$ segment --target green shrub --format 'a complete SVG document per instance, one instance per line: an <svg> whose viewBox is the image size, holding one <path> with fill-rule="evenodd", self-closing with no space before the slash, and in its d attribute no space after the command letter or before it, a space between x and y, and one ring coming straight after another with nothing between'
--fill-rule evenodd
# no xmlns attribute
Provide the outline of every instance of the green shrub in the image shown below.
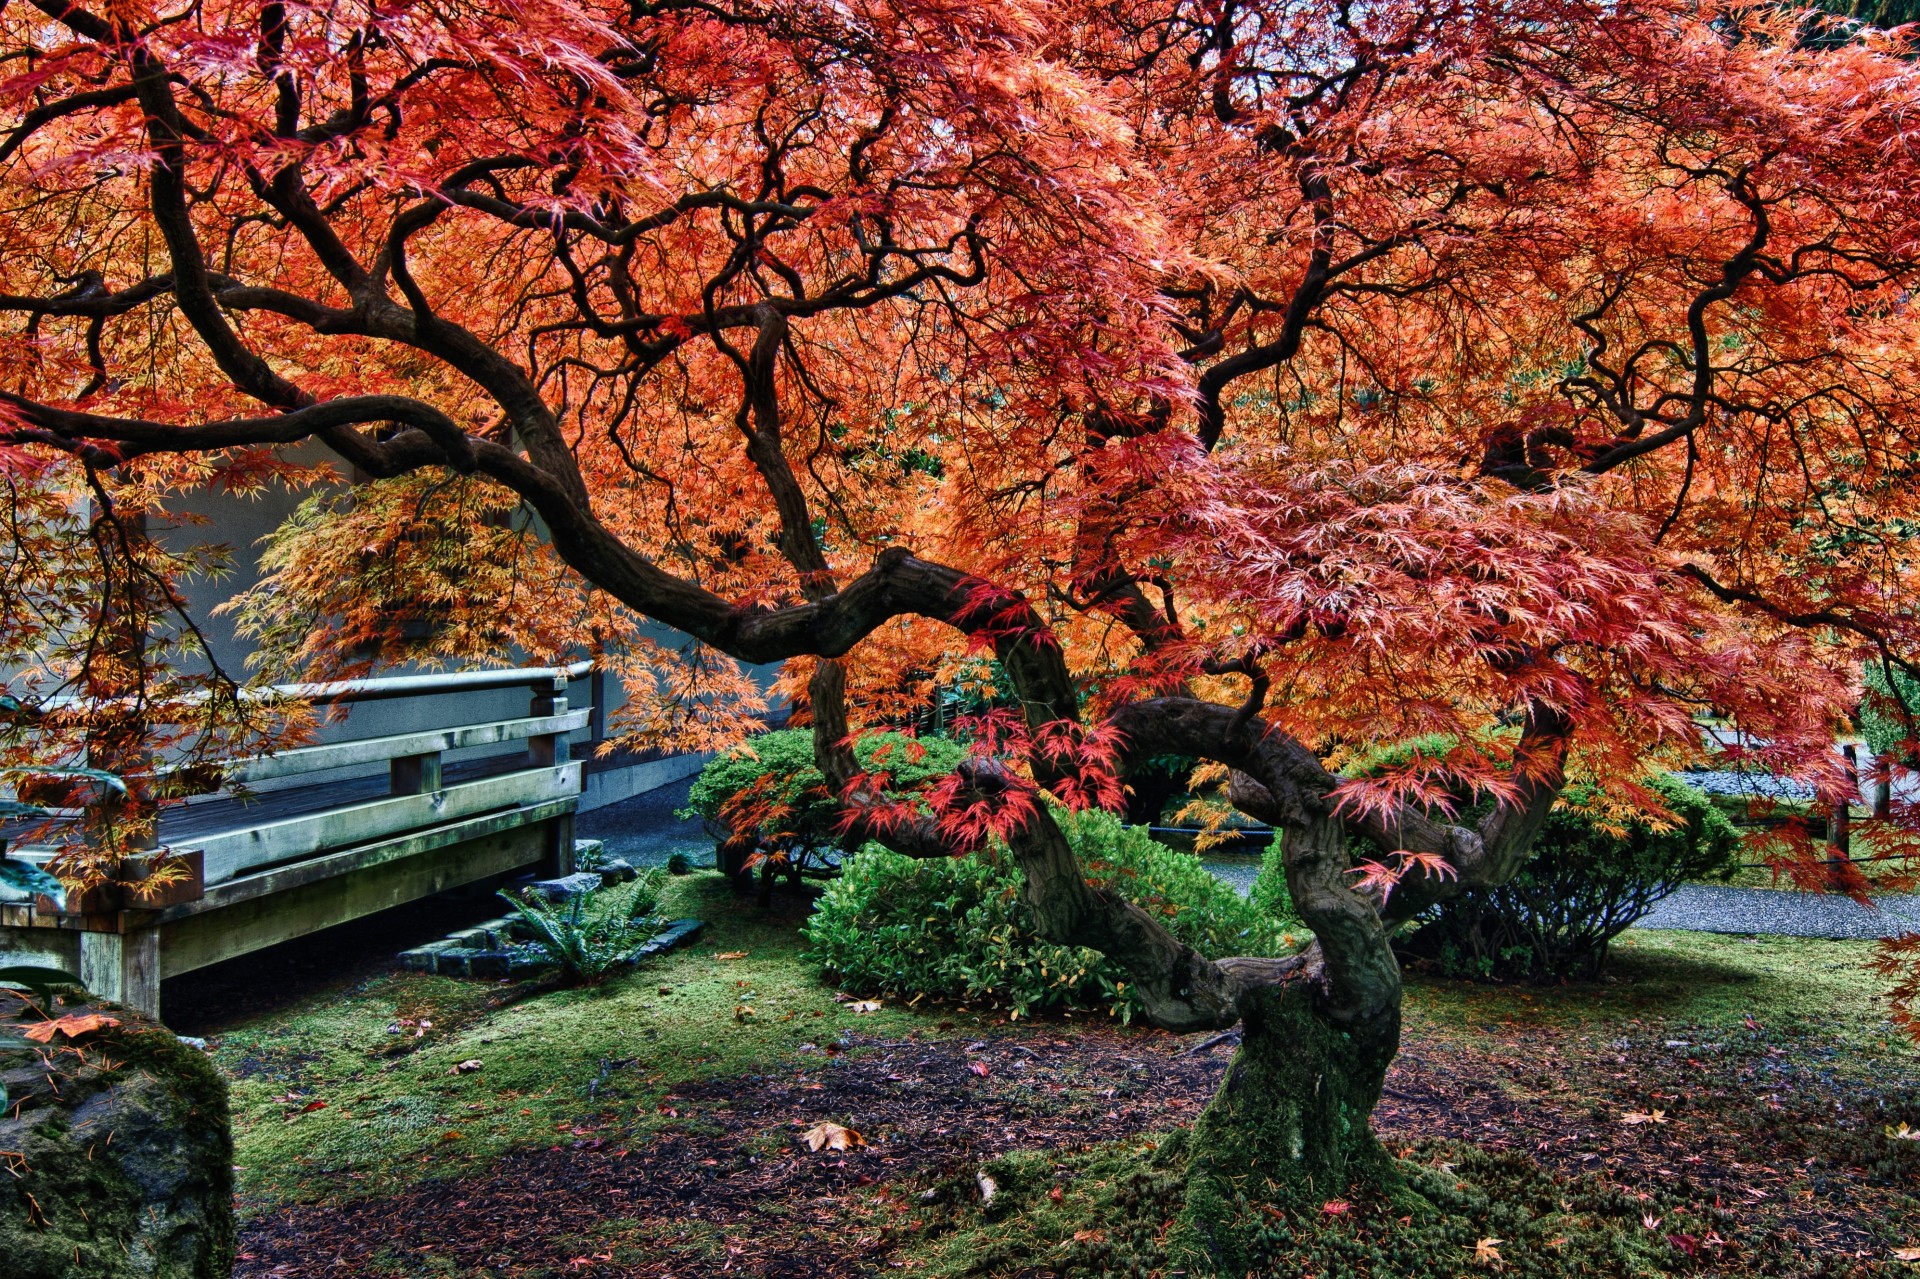
<svg viewBox="0 0 1920 1279"><path fill-rule="evenodd" d="M600 985L630 960L633 952L660 930L653 913L658 907L665 875L657 867L642 874L623 889L576 896L563 906L555 906L533 896L526 897L503 891L498 895L511 904L531 938L531 945L558 967L563 981L576 985Z"/></svg>
<svg viewBox="0 0 1920 1279"><path fill-rule="evenodd" d="M1119 965L1091 950L1048 943L1038 935L1021 894L1024 878L1006 850L923 862L869 844L848 862L842 877L827 888L805 930L811 957L853 991L1007 1006L1018 1016L1044 1010L1102 1009L1127 1020L1136 1006L1127 975ZM1164 920L1177 937L1209 956L1284 954L1292 947L1284 925L1213 877L1194 856L1166 848L1106 813L1060 814L1061 824L1094 885L1114 888Z"/></svg>
<svg viewBox="0 0 1920 1279"><path fill-rule="evenodd" d="M1286 879L1281 838L1277 830L1262 855L1261 867L1249 892L1250 901L1269 917L1292 922L1296 917Z"/></svg>
<svg viewBox="0 0 1920 1279"><path fill-rule="evenodd" d="M1890 683L1884 665L1875 661L1866 663L1863 680L1868 693L1861 707L1860 720L1864 738L1875 756L1910 754L1908 744L1911 734L1905 717L1899 713L1903 706L1920 718L1920 681L1896 668Z"/></svg>
<svg viewBox="0 0 1920 1279"><path fill-rule="evenodd" d="M1498 887L1470 891L1443 904L1401 945L1404 953L1436 961L1447 975L1487 978L1557 979L1598 974L1611 940L1684 881L1732 875L1740 838L1725 814L1702 791L1665 777L1649 784L1679 824L1658 831L1646 820L1628 820L1621 829L1609 829L1585 811L1597 796L1589 789L1569 788L1570 805L1555 809L1536 838L1532 857L1512 880Z"/></svg>
<svg viewBox="0 0 1920 1279"><path fill-rule="evenodd" d="M803 853L839 845L834 827L838 816L836 800L815 762L811 730L778 730L761 735L707 762L690 790L688 807L679 814L730 824L731 815L740 808L764 815L760 833L777 845ZM857 739L854 752L865 770L889 773L895 791L909 791L956 768L968 754L965 746L945 738L911 738L898 732L868 734Z"/></svg>

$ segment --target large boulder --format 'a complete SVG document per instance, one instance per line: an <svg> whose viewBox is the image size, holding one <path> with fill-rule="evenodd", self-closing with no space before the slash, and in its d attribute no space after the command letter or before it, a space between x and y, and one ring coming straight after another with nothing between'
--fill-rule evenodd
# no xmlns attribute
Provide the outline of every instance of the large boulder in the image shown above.
<svg viewBox="0 0 1920 1279"><path fill-rule="evenodd" d="M57 1032L44 1048L0 1050L0 1081L8 1095L0 1121L0 1155L11 1175L0 1178L0 1269L11 1279L225 1279L232 1269L234 1236L231 1130L226 1082L205 1055L156 1023L113 1005L72 998L47 1011L61 1018L99 1013L118 1023L69 1037ZM18 1036L46 1018L16 992L0 991L0 1035Z"/></svg>

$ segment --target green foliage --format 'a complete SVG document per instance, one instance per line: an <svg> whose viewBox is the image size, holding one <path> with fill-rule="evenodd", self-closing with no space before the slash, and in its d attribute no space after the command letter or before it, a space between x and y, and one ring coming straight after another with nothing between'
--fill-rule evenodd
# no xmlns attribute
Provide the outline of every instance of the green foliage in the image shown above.
<svg viewBox="0 0 1920 1279"><path fill-rule="evenodd" d="M1291 921L1297 918L1286 879L1282 843L1277 833L1263 853L1260 869L1250 890L1249 897L1254 905L1274 919Z"/></svg>
<svg viewBox="0 0 1920 1279"><path fill-rule="evenodd" d="M1611 941L1682 882L1732 875L1740 839L1731 822L1706 794L1675 780L1662 778L1649 783L1677 824L1658 829L1646 818L1628 818L1615 829L1590 814L1601 796L1590 788L1570 788L1535 840L1533 856L1513 879L1499 887L1470 891L1443 904L1403 946L1414 956L1435 960L1446 974L1482 978L1558 979L1597 975Z"/></svg>
<svg viewBox="0 0 1920 1279"><path fill-rule="evenodd" d="M59 903L64 901L65 889L59 880L39 866L25 861L0 855L0 884L19 893L27 895L44 894ZM0 812L0 818L10 815Z"/></svg>
<svg viewBox="0 0 1920 1279"><path fill-rule="evenodd" d="M850 860L842 877L826 890L806 928L811 957L858 991L1007 1006L1018 1016L1044 1010L1099 1009L1130 1019L1136 1002L1123 967L1093 951L1051 943L1039 937L1022 896L1023 876L1006 851L921 862L870 844ZM1058 815L1091 883L1115 889L1163 920L1176 936L1207 955L1277 955L1292 949L1284 925L1214 878L1195 857L1165 847L1103 812Z"/></svg>
<svg viewBox="0 0 1920 1279"><path fill-rule="evenodd" d="M693 869L693 864L689 855L683 852L674 852L668 858L665 864L665 869L669 875L682 876L689 874Z"/></svg>
<svg viewBox="0 0 1920 1279"><path fill-rule="evenodd" d="M499 895L513 907L533 938L531 944L557 966L564 981L577 985L599 985L630 961L632 952L658 931L658 921L652 917L660 899L664 874L657 868L642 874L622 892L576 896L562 907L503 891ZM589 902L589 897L608 899Z"/></svg>
<svg viewBox="0 0 1920 1279"><path fill-rule="evenodd" d="M815 761L811 730L771 731L707 762L691 788L688 807L679 814L723 821L743 813L753 815L765 835L781 844L810 850L836 845L837 803ZM855 754L864 770L889 773L894 790L907 791L954 770L966 757L966 747L943 737L915 738L894 731L864 735L855 741Z"/></svg>
<svg viewBox="0 0 1920 1279"><path fill-rule="evenodd" d="M64 970L42 965L13 965L0 967L0 985L24 989L33 994L45 1006L55 992L62 988L82 986L79 978Z"/></svg>
<svg viewBox="0 0 1920 1279"><path fill-rule="evenodd" d="M1864 682L1867 692L1861 708L1860 721L1867 744L1876 756L1910 753L1907 746L1914 734L1901 707L1920 719L1920 680L1896 668L1890 683L1885 667L1877 662L1868 662L1864 670Z"/></svg>
<svg viewBox="0 0 1920 1279"><path fill-rule="evenodd" d="M1248 1196L1224 1206L1218 1231L1244 1241L1255 1265L1243 1274L1351 1279L1457 1279L1464 1275L1499 1275L1507 1279L1637 1279L1651 1275L1720 1273L1718 1263L1735 1255L1721 1237L1734 1235L1732 1214L1687 1209L1657 1194L1647 1198L1596 1177L1551 1177L1525 1158L1453 1143L1427 1142L1398 1166L1399 1185L1368 1193L1314 1194L1305 1202L1271 1203ZM999 1187L993 1205L981 1206L969 1187L970 1173L933 1188L942 1207L916 1210L926 1242L913 1251L917 1272L946 1279L1003 1279L1040 1273L1067 1279L1152 1279L1169 1274L1220 1275L1204 1258L1170 1256L1167 1223L1186 1209L1188 1138L1178 1132L1147 1151L1107 1145L1062 1159L1053 1153L1008 1155L983 1166ZM1813 1271L1837 1276L1848 1272L1844 1264Z"/></svg>

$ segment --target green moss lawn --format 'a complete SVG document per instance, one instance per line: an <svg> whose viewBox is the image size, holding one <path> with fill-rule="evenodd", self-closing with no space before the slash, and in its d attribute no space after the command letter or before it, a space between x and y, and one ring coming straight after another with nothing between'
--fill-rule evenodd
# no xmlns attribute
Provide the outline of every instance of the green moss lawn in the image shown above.
<svg viewBox="0 0 1920 1279"><path fill-rule="evenodd" d="M736 900L715 874L673 880L665 911L709 920L698 942L594 991L468 982L395 971L315 989L269 1011L209 1027L215 1061L232 1079L243 1230L239 1276L847 1275L904 1272L1022 1276L1154 1270L1153 1242L1178 1176L1141 1171L1208 1100L1232 1049L1093 1018L1011 1022L993 1009L916 1008L843 1000L800 955L804 903L784 899L769 915ZM1617 944L1609 979L1590 986L1504 989L1410 977L1404 1050L1377 1118L1390 1148L1440 1163L1438 1140L1529 1159L1582 1194L1647 1195L1648 1214L1710 1222L1717 1243L1696 1257L1662 1242L1648 1255L1693 1257L1682 1270L1734 1274L1916 1274L1894 1252L1920 1246L1920 1144L1886 1135L1903 1122L1920 1129L1920 1054L1892 1034L1864 966L1867 944L1634 931ZM810 1151L803 1135L824 1121L854 1129L864 1144ZM995 1167L1005 1185L990 1212L978 1203L976 1173Z"/></svg>

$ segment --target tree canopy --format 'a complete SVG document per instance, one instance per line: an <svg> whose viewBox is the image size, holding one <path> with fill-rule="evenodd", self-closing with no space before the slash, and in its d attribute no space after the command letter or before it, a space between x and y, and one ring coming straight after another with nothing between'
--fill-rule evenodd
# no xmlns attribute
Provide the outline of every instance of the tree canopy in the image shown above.
<svg viewBox="0 0 1920 1279"><path fill-rule="evenodd" d="M320 6L234 0L92 7L41 0L0 11L8 126L0 142L1 473L11 493L3 627L16 757L109 747L184 722L205 746L261 728L227 672L207 671L174 582L210 564L161 537L182 494L281 483L312 492L267 552L268 580L235 605L271 673L332 673L387 659L600 652L627 678L634 731L690 747L737 738L763 705L736 662L781 662L854 825L925 856L1004 838L1020 859L1042 930L1124 959L1162 1026L1279 1025L1295 999L1367 1049L1339 1048L1362 1110L1397 1037L1399 984L1386 936L1438 896L1509 877L1570 776L1633 780L1701 754L1700 715L1728 726L1731 753L1843 794L1833 736L1857 705L1863 657L1906 670L1920 649L1911 512L1920 508L1920 357L1909 299L1920 270L1920 88L1906 35L1766 8L1547 0L1225 0L900 0ZM1045 802L1115 808L1134 761L1169 751L1209 760L1237 806L1281 829L1293 899L1318 940L1293 959L1209 960L1083 877ZM1019 710L982 719L984 753L932 788L934 807L876 804L847 740L991 651ZM1430 732L1458 745L1376 779L1341 780L1346 752ZM641 633L648 620L693 637L681 651ZM1486 802L1453 822L1446 798L1464 787ZM1777 855L1815 866L1804 835Z"/></svg>

